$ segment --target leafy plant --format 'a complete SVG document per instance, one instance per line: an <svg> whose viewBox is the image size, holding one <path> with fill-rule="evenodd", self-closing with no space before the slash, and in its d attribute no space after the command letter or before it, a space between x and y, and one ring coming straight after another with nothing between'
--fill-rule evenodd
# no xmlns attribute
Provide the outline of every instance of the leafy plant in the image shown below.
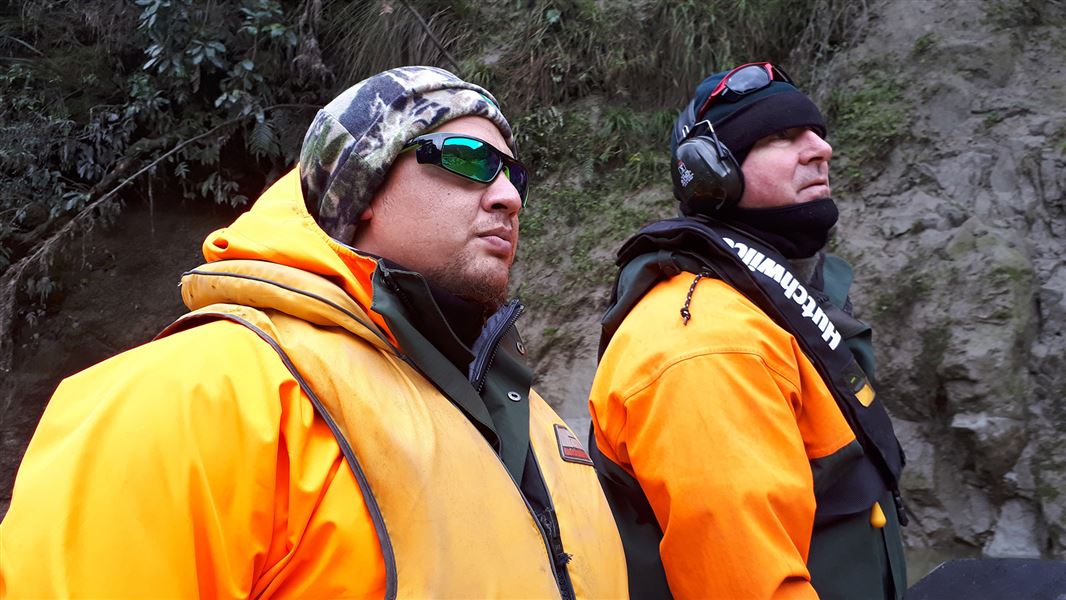
<svg viewBox="0 0 1066 600"><path fill-rule="evenodd" d="M191 0L135 0L142 9L138 29L146 42L145 53L148 58L141 68L153 77L141 81L153 86L170 104L170 115L178 117L176 126L202 126L203 116L209 116L207 126L250 116L255 118L242 125L242 129L222 129L216 138L181 151L170 159L171 164L182 165L181 173L196 172L198 167L210 169L197 186L181 186L187 198L198 190L200 196L219 202L239 203L231 193L238 187L235 178L219 161L219 151L235 133L242 133L246 150L253 156L274 159L283 157L277 125L265 109L279 100L279 79L287 75L299 37L277 0L243 0L238 4L195 2Z"/></svg>
<svg viewBox="0 0 1066 600"><path fill-rule="evenodd" d="M0 65L0 271L50 233L145 165L171 148L181 148L165 157L165 168L152 171L163 181L175 179L184 196L239 205L247 199L236 191L246 166L222 159L222 149L242 145L246 154L267 162L290 162L299 145L291 140L305 124L286 118L271 107L293 101L301 89L288 83L298 39L292 16L278 0L243 0L229 4L188 0L134 0L139 11L127 17L116 0L79 8L41 1L27 3L18 21L6 21L10 34L1 39L16 55Z"/></svg>

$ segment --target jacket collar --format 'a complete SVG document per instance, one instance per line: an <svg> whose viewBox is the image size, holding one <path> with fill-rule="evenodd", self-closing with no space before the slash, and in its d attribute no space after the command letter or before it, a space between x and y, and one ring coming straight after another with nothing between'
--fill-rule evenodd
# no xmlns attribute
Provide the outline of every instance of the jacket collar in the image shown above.
<svg viewBox="0 0 1066 600"><path fill-rule="evenodd" d="M221 263L232 261L259 261L317 276L322 280L316 282L304 277L300 283L311 285L316 289L323 284L330 284L341 289L358 307L368 322L395 347L396 341L381 315L372 309L374 291L372 278L380 260L376 257L361 253L330 238L317 224L307 211L304 204L298 169L293 169L274 184L258 199L249 211L243 214L230 226L211 232L201 247L205 258L216 270L225 271L230 267ZM279 273L291 273L284 268Z"/></svg>

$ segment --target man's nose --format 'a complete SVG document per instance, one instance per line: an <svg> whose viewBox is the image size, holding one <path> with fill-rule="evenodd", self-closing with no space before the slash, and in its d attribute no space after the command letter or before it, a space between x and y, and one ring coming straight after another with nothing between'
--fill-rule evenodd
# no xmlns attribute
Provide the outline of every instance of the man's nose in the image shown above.
<svg viewBox="0 0 1066 600"><path fill-rule="evenodd" d="M817 160L828 162L832 156L833 150L831 145L813 130L808 129L802 134L801 138L805 145L804 154L804 162L816 161Z"/></svg>
<svg viewBox="0 0 1066 600"><path fill-rule="evenodd" d="M510 215L515 214L522 208L522 201L517 189L502 170L489 185L482 197L482 207L488 211L503 211Z"/></svg>

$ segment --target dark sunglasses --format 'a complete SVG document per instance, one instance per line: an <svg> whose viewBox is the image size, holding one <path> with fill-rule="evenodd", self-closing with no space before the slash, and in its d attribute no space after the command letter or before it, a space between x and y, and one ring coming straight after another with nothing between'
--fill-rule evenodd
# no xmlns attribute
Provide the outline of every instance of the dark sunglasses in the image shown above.
<svg viewBox="0 0 1066 600"><path fill-rule="evenodd" d="M528 171L523 164L500 151L489 143L471 136L451 133L437 133L419 136L407 142L402 150L417 148L416 155L418 163L436 165L450 172L470 180L485 184L492 183L502 170L519 193L523 208L526 204L528 181Z"/></svg>
<svg viewBox="0 0 1066 600"><path fill-rule="evenodd" d="M697 118L702 117L716 99L725 102L735 102L747 94L760 90L770 85L772 81L782 81L793 85L792 79L781 69L768 62L742 64L728 72L712 91L697 113Z"/></svg>

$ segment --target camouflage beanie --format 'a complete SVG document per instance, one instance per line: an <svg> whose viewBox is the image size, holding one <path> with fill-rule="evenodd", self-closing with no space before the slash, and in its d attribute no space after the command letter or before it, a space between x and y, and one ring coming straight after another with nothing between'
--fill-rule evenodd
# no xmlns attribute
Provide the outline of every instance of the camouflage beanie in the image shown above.
<svg viewBox="0 0 1066 600"><path fill-rule="evenodd" d="M512 132L494 97L481 87L464 81L448 71L436 67L412 66L393 69L373 76L352 86L318 112L304 139L300 159L300 173L303 193L307 209L322 229L333 238L345 244L351 243L358 225L359 216L368 206L406 142L453 119L468 115L482 116L494 122L513 153L515 149Z"/></svg>

